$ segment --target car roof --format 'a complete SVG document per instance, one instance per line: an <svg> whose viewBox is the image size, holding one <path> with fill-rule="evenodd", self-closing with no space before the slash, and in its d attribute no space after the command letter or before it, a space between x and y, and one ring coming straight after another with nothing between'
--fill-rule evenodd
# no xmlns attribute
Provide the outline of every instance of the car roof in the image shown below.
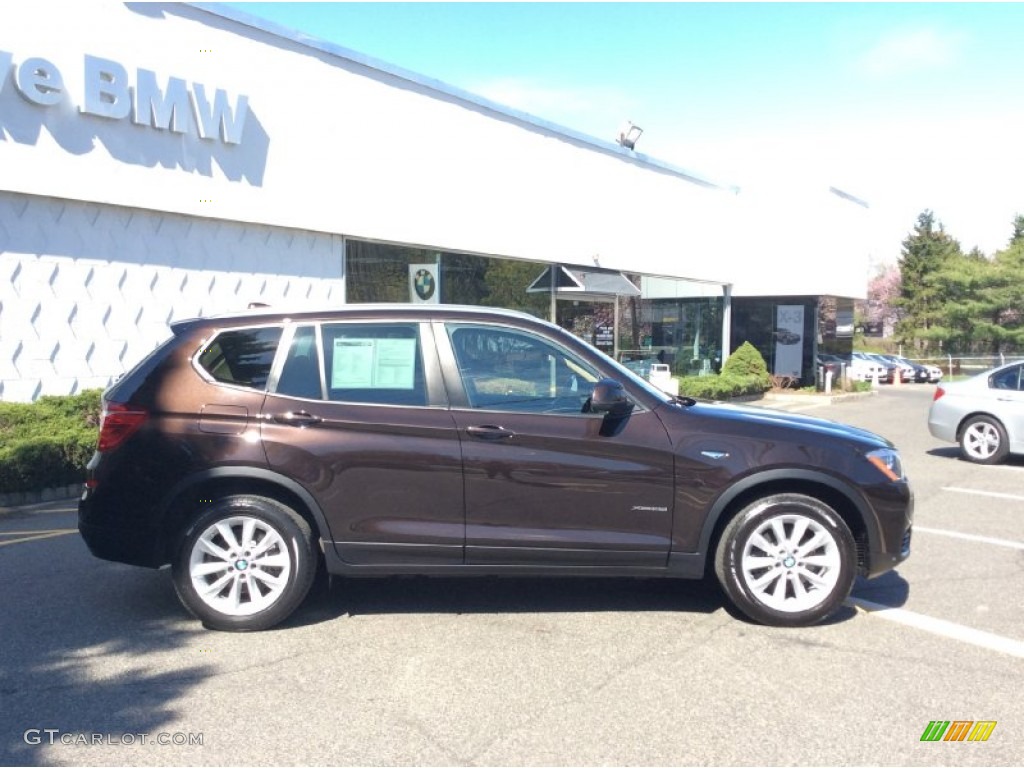
<svg viewBox="0 0 1024 768"><path fill-rule="evenodd" d="M368 303L334 306L284 305L264 305L254 306L238 311L178 320L171 323L171 329L177 333L184 329L198 325L235 324L253 321L273 322L303 320L320 320L388 317L392 319L404 319L417 320L446 318L506 320L525 320L550 325L548 321L521 311L501 308L450 304L421 305L405 303Z"/></svg>

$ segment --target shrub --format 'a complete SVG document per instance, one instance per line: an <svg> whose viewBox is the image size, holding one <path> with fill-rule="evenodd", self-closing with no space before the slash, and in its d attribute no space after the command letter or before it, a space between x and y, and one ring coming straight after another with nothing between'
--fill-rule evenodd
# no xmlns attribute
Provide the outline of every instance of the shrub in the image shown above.
<svg viewBox="0 0 1024 768"><path fill-rule="evenodd" d="M754 376L763 386L762 393L771 387L771 381L767 366L760 352L749 342L743 342L728 358L722 367L722 375L743 376Z"/></svg>
<svg viewBox="0 0 1024 768"><path fill-rule="evenodd" d="M722 368L721 374L716 376L692 376L679 378L680 394L697 398L717 400L749 395L759 395L771 388L772 382L762 355L748 342L744 342L728 359Z"/></svg>
<svg viewBox="0 0 1024 768"><path fill-rule="evenodd" d="M83 481L85 476L85 466L95 449L101 407L100 400L101 390L89 390L73 396L43 396L33 404L13 403L0 403L0 492L34 491Z"/></svg>

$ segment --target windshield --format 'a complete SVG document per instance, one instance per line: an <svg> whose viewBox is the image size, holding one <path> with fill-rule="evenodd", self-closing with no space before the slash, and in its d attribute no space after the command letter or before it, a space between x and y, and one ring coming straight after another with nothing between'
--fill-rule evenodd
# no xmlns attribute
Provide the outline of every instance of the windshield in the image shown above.
<svg viewBox="0 0 1024 768"><path fill-rule="evenodd" d="M597 354L611 371L612 377L616 378L628 388L635 386L642 389L651 396L664 403L674 402L673 396L659 389L630 369L615 360L600 349L577 337L564 329L558 328L562 333L576 341L585 345L593 352Z"/></svg>

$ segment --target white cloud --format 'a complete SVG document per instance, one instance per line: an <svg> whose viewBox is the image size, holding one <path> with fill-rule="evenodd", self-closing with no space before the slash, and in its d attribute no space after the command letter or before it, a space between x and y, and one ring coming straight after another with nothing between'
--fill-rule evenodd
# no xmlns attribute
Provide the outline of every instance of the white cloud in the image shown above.
<svg viewBox="0 0 1024 768"><path fill-rule="evenodd" d="M873 76L880 77L944 68L959 60L966 38L963 34L941 32L934 29L896 31L884 37L858 59L859 68Z"/></svg>

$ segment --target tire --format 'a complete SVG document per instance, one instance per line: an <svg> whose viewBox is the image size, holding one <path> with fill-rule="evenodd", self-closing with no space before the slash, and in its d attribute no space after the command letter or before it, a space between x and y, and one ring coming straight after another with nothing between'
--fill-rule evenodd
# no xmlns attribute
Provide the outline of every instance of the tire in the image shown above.
<svg viewBox="0 0 1024 768"><path fill-rule="evenodd" d="M988 416L975 416L968 420L961 429L959 441L962 456L969 461L980 464L995 464L1003 462L1009 454L1009 446L1008 437L1004 427L998 420Z"/></svg>
<svg viewBox="0 0 1024 768"><path fill-rule="evenodd" d="M309 524L292 509L273 499L250 495L234 495L219 499L190 523L183 536L172 566L174 587L182 604L208 628L227 631L252 631L270 628L290 616L306 597L316 572L318 556Z"/></svg>
<svg viewBox="0 0 1024 768"><path fill-rule="evenodd" d="M856 551L853 537L847 525L832 508L815 498L799 494L777 494L758 499L740 511L724 529L715 556L715 567L718 580L729 599L738 610L754 621L771 626L809 626L824 620L835 612L850 593L856 574Z"/></svg>

